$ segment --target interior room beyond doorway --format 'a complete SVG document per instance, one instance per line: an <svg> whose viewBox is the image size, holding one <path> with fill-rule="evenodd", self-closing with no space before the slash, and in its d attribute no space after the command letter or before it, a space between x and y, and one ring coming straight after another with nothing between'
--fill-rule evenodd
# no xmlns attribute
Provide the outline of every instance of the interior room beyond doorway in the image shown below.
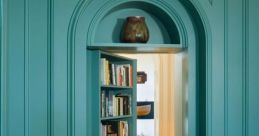
<svg viewBox="0 0 259 136"><path fill-rule="evenodd" d="M138 60L137 61L137 71L146 73L146 81L143 83L137 83L137 103L153 103L154 113L154 118L137 119L137 136L183 136L188 135L187 129L188 121L187 115L188 97L188 68L188 61L185 53L179 53L175 54L119 54L119 55ZM137 107L140 108L141 106Z"/></svg>

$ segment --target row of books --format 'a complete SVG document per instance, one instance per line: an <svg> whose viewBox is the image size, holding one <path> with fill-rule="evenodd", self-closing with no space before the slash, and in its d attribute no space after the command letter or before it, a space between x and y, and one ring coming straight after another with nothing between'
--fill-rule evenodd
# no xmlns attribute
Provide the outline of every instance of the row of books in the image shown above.
<svg viewBox="0 0 259 136"><path fill-rule="evenodd" d="M128 122L126 121L105 121L104 123L103 121L102 128L102 136L127 136L129 135L128 130L129 129L128 126Z"/></svg>
<svg viewBox="0 0 259 136"><path fill-rule="evenodd" d="M101 61L101 81L102 85L106 85L123 86L130 86L130 88L133 84L132 77L132 66L129 64L116 64L112 63L108 60L106 58L102 58Z"/></svg>
<svg viewBox="0 0 259 136"><path fill-rule="evenodd" d="M126 94L120 94L122 93L116 94L114 93L116 92L109 90L102 90L101 93L101 116L104 117L112 117L117 116L130 115L131 113L131 96Z"/></svg>

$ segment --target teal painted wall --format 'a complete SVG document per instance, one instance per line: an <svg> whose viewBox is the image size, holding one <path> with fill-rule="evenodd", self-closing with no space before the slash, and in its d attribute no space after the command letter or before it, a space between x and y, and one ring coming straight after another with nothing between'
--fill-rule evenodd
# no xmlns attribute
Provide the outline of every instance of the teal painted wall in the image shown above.
<svg viewBox="0 0 259 136"><path fill-rule="evenodd" d="M78 2L90 2L92 1L66 0L1 0L1 136L44 136L48 135L59 136L82 136L87 134L87 126L91 124L84 113L87 109L85 106L86 93L82 91L87 89L87 79L83 77L74 81L71 72L77 75L86 75L84 68L87 62L84 58L87 54L79 55L74 53L84 51L85 45L83 45L74 49L70 47L69 33L74 33L70 26L77 22L71 21L72 15L80 11L73 11L77 6ZM206 132L208 136L255 136L259 134L259 107L257 104L259 82L259 63L258 59L259 27L259 14L258 9L259 5L259 1L255 0L200 0L196 1L192 1L200 14L207 19L211 32L207 42L208 81L207 100L207 130ZM81 62L81 66L73 67L69 55L73 55L75 60ZM82 88L75 88L80 85ZM75 97L79 99L73 99Z"/></svg>
<svg viewBox="0 0 259 136"><path fill-rule="evenodd" d="M1 136L45 136L49 135L64 136L70 136L72 128L71 123L71 114L68 99L70 99L70 91L68 88L68 72L67 70L68 62L67 51L68 53L67 37L69 22L71 16L73 12L74 8L78 1L74 0L62 1L64 0L1 0ZM84 127L80 123L76 129L82 129L78 132L79 136Z"/></svg>
<svg viewBox="0 0 259 136"><path fill-rule="evenodd" d="M212 32L212 36L211 43L212 41L211 58L210 57L212 69L211 86L211 90L209 90L207 100L208 119L207 121L208 125L207 134L213 136L223 135L228 136L245 136L243 135L255 136L259 134L258 128L259 112L255 99L259 97L257 89L258 87L258 72L254 69L258 68L258 61L255 59L259 56L254 52L259 49L256 45L259 41L254 36L258 35L258 31L259 27L255 25L258 24L258 9L254 8L259 6L259 2L255 0L220 0L222 1L211 0L211 3L205 0L199 0L206 13L210 23Z"/></svg>
<svg viewBox="0 0 259 136"><path fill-rule="evenodd" d="M3 12L1 18L4 18L1 28L6 29L2 32L1 43L2 41L1 48L1 59L1 103L1 135L5 136L6 135L16 136L37 135L42 136L47 134L48 130L48 120L49 116L48 112L49 88L49 78L48 74L49 70L48 66L48 35L47 22L46 24L48 11L46 13L47 5L47 1L36 0L38 1L31 0L25 1L23 0L19 1L9 0L7 1L1 1L1 9Z"/></svg>

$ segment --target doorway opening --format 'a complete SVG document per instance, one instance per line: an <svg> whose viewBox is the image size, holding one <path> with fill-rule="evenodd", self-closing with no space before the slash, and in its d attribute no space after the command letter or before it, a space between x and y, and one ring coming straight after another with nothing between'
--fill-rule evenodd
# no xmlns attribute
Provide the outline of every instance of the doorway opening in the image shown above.
<svg viewBox="0 0 259 136"><path fill-rule="evenodd" d="M137 121L137 136L161 136L165 135L172 136L180 136L188 135L188 128L187 130L188 122L188 109L188 60L186 52L176 53L177 54L167 53L160 54L156 53L148 54L117 54L123 56L137 60L137 71L141 74L145 75L144 81L138 81L137 88L137 112L138 116ZM142 115L144 109L143 105L152 106L150 111L151 117L150 115L146 116Z"/></svg>
<svg viewBox="0 0 259 136"><path fill-rule="evenodd" d="M71 56L69 60L69 75L79 82L73 82L72 78L69 86L80 89L74 89L75 94L81 94L80 91L91 90L91 79L89 82L89 69L94 61L90 61L91 57L91 51L87 51L87 54L83 49L86 44L88 50L99 50L113 52L113 51L122 52L120 51L129 52L173 52L188 48L188 64L187 75L189 80L186 84L189 89L186 94L186 98L188 98L188 106L186 103L186 117L188 117L188 121L184 121L185 130L188 130L189 134L201 136L206 135L207 125L207 105L207 90L205 90L211 86L207 83L207 79L210 79L210 75L207 76L207 69L211 70L210 59L206 53L210 54L210 49L207 48L210 41L210 32L208 23L206 23L206 18L201 18L200 13L201 11L196 9L196 2L186 1L176 1L172 2L162 1L145 0L141 1L110 1L104 2L94 1L90 3L86 2L82 2L75 11L75 13L71 20L71 35L69 35L69 44ZM146 44L132 44L119 42L120 33L121 26L120 19L124 19L128 16L145 16L147 24L148 24L150 32L150 41ZM91 98L87 98L87 95L75 95L71 93L71 104L81 108L75 108L76 113L80 113L84 110L80 104L86 100L88 105L84 107L91 107ZM80 120L84 117L87 121L86 126L92 126L93 119L98 119L100 117L92 118L93 114L89 113L81 116L76 116L74 120ZM82 127L89 129L85 130L88 135L92 135L94 131L91 127ZM84 119L81 123L85 123ZM72 100L77 100L77 103ZM84 74L88 76L83 77Z"/></svg>

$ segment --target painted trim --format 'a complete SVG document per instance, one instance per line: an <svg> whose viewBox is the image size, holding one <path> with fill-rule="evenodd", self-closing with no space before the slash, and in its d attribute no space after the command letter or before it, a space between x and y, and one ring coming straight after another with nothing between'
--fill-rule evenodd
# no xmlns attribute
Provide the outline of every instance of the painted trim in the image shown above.
<svg viewBox="0 0 259 136"><path fill-rule="evenodd" d="M207 15L202 6L200 2L195 0L192 0L190 1L197 11L202 22L205 31L206 51L206 113L206 125L207 127L206 132L206 136L212 136L212 127L213 129L212 120L212 116L213 112L211 106L212 108L213 103L212 98L212 81L213 83L212 74L212 35L211 26L207 17Z"/></svg>
<svg viewBox="0 0 259 136"><path fill-rule="evenodd" d="M164 3L161 3L161 6L165 6L163 7L171 14L168 14L171 18L176 24L177 29L178 28L180 35L179 33L180 37L180 43L182 44L183 48L187 48L190 43L188 42L189 40L187 34L188 36L186 28L183 24L184 24L184 22L181 18L179 14L177 14L177 12L172 6L168 6L170 5L168 2L164 1Z"/></svg>
<svg viewBox="0 0 259 136"><path fill-rule="evenodd" d="M206 100L207 104L206 109L207 112L206 117L206 122L207 126L206 135L208 136L212 136L212 126L213 128L212 121L212 113L213 115L212 107L213 103L212 98L212 84L213 80L212 75L212 34L209 23L208 25L204 25L206 35L208 36L206 40L207 49L206 50L206 84L206 91L207 89ZM204 24L206 24L205 22Z"/></svg>
<svg viewBox="0 0 259 136"><path fill-rule="evenodd" d="M228 55L228 24L228 0L224 0L224 135L227 136L228 134L228 115L229 117L228 108L228 102L229 104L228 99L229 95L228 94L228 58L229 60Z"/></svg>
<svg viewBox="0 0 259 136"><path fill-rule="evenodd" d="M29 97L30 93L29 84L29 53L30 55L29 46L29 11L29 4L28 0L24 0L24 109L24 136L29 136L30 129L29 124L30 117L29 112L30 114L29 107Z"/></svg>
<svg viewBox="0 0 259 136"><path fill-rule="evenodd" d="M68 115L67 116L68 123L67 130L67 134L70 136L75 136L75 82L75 42L76 30L79 18L88 5L93 1L91 0L82 0L78 2L72 14L69 25L68 29L68 33L67 38L68 39L67 44L68 42L67 49L68 49L67 56L67 65L68 69L67 74L68 75L67 80L68 78L67 85L67 89L68 87L67 94L68 94L67 97L68 101L67 102L68 107L67 110ZM90 128L90 126L86 126L86 130L88 128Z"/></svg>
<svg viewBox="0 0 259 136"><path fill-rule="evenodd" d="M248 86L249 80L249 39L249 0L242 0L242 21L243 19L242 26L242 35L243 33L242 39L243 43L241 44L243 45L242 50L243 51L242 54L243 69L242 76L243 80L242 87L243 85L242 92L243 99L242 102L242 111L243 111L242 115L243 115L242 119L242 123L243 135L245 136L249 136L249 96L249 84Z"/></svg>
<svg viewBox="0 0 259 136"><path fill-rule="evenodd" d="M1 66L3 66L2 62L4 61L2 61L3 57L2 58L3 51L2 53L3 49L3 31L4 33L3 28L3 5L2 7L3 3L3 0L1 0L0 3L0 43L1 41L0 46L0 66L1 70L0 75L1 76L0 83L1 83L0 88L1 86L0 91L0 111L1 109L0 116L0 135L3 135L3 129L4 123L3 118L4 120L3 115L4 113L3 106L4 108L3 103L3 89L2 85L3 87L3 82L4 80L2 76L3 74L3 70L2 72L3 67Z"/></svg>
<svg viewBox="0 0 259 136"><path fill-rule="evenodd" d="M0 39L1 44L0 47L1 45L0 51L1 49L0 55L1 53L0 59L1 71L0 76L1 74L1 93L0 100L1 116L0 120L1 122L0 135L6 136L7 134L7 74L7 52L7 44L6 35L7 37L6 31L8 23L6 21L6 9L7 5L6 0L4 3L4 0L1 0L0 5L0 26L0 35L1 41Z"/></svg>
<svg viewBox="0 0 259 136"><path fill-rule="evenodd" d="M53 57L54 53L53 40L53 31L54 11L54 1L50 0L48 0L47 3L47 22L48 20L47 31L48 36L47 39L47 72L47 90L48 88L47 95L47 126L47 132L48 136L54 136L54 104L53 91L52 93L53 87L53 72L51 71L54 71L53 62L54 64Z"/></svg>
<svg viewBox="0 0 259 136"><path fill-rule="evenodd" d="M187 48L189 44L188 42L187 31L184 25L183 26L184 22L181 18L179 14L176 13L178 12L174 9L175 8L169 5L171 4L166 1L158 1L154 0L151 4L155 4L153 5L157 6L165 12L166 12L171 19L175 23L177 28L178 28L180 39L180 44L184 47L182 48ZM148 3L149 1L147 0L146 2Z"/></svg>

